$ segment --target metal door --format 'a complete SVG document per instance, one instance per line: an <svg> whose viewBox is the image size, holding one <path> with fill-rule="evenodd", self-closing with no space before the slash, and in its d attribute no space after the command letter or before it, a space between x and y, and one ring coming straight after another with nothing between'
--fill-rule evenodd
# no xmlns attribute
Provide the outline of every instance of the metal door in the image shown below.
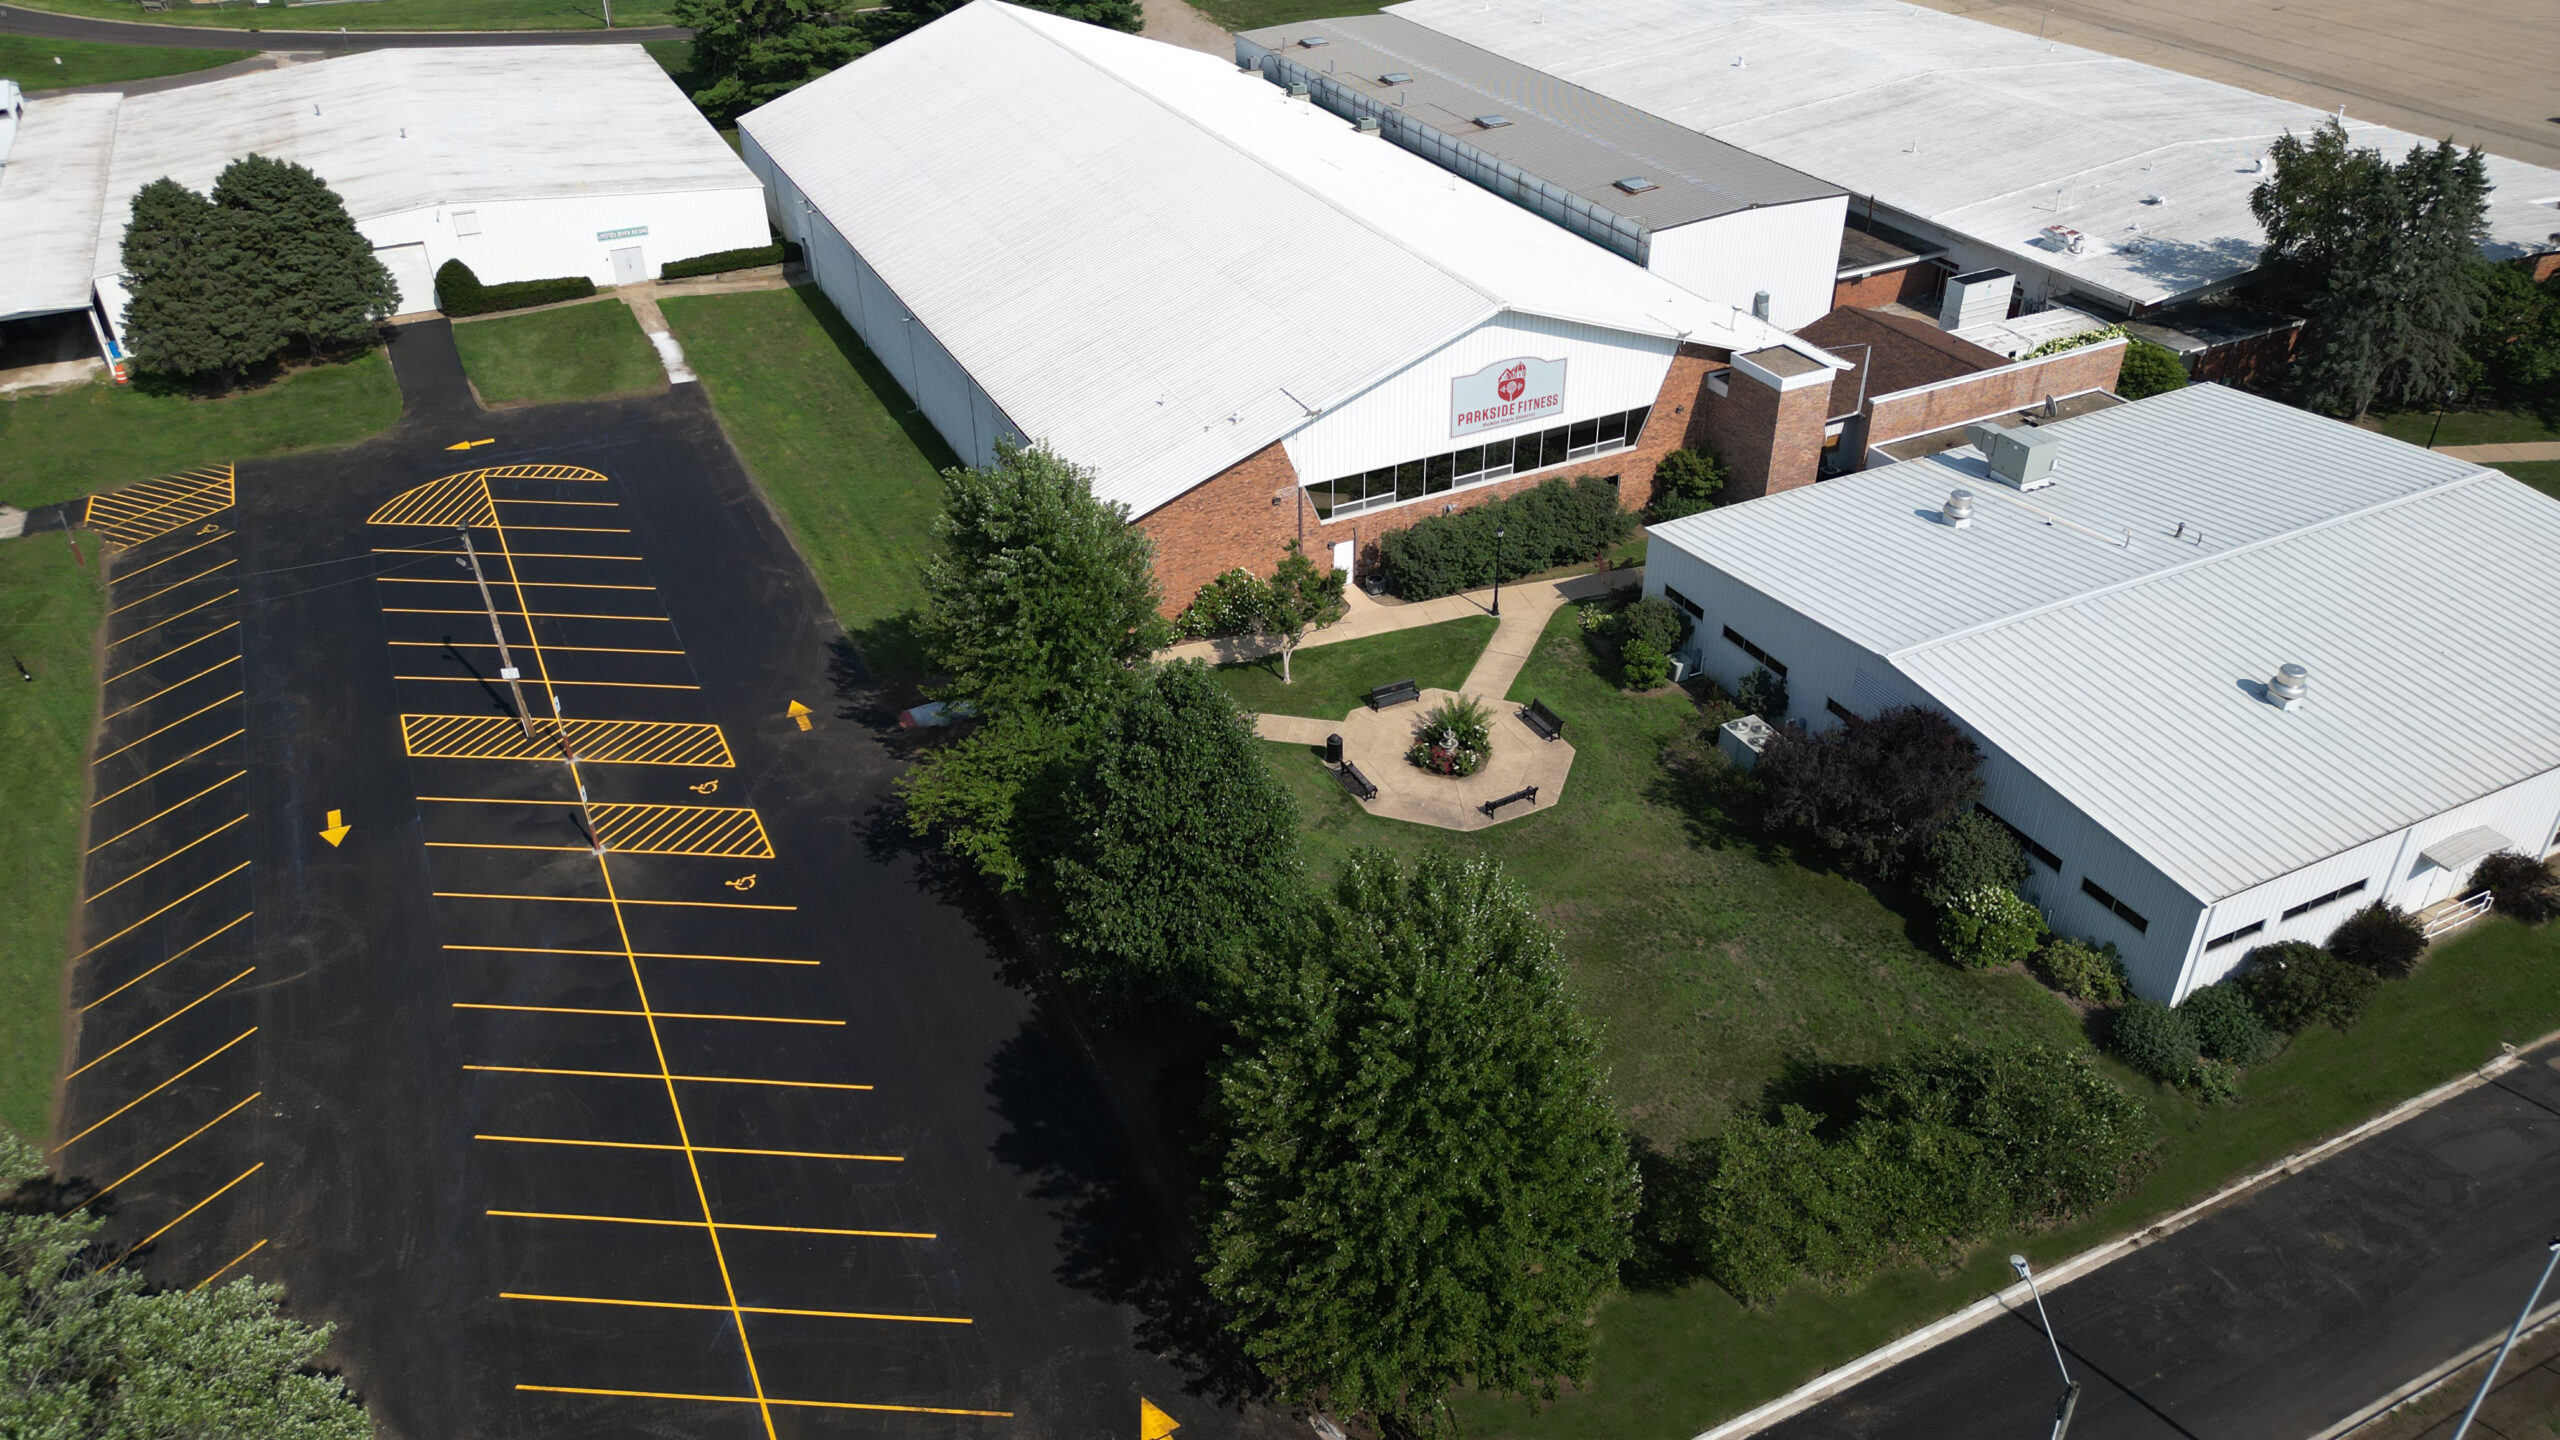
<svg viewBox="0 0 2560 1440"><path fill-rule="evenodd" d="M399 293L393 314L407 314L436 309L432 269L427 262L427 253L424 244L404 244L377 248L374 253L387 269Z"/></svg>
<svg viewBox="0 0 2560 1440"><path fill-rule="evenodd" d="M1335 542L1332 546L1332 565L1342 575L1342 581L1347 589L1352 583L1355 552L1355 544L1352 540Z"/></svg>
<svg viewBox="0 0 2560 1440"><path fill-rule="evenodd" d="M614 283L619 286L641 283L648 278L642 247L633 246L615 249L610 252L614 273Z"/></svg>

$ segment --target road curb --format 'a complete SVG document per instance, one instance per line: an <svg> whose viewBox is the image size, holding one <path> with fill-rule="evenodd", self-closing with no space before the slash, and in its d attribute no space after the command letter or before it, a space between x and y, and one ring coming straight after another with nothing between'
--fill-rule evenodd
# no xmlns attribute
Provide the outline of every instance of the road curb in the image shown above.
<svg viewBox="0 0 2560 1440"><path fill-rule="evenodd" d="M2463 1370L2495 1353L2507 1336L2503 1328L2448 1361L2424 1373L2310 1438L2310 1440L2339 1440L2436 1389ZM2517 1337L2520 1343L2535 1336L2560 1316L2560 1301L2535 1311Z"/></svg>
<svg viewBox="0 0 2560 1440"><path fill-rule="evenodd" d="M2464 1075L2402 1101L2366 1121L2251 1174L2141 1230L2093 1248L2038 1273L2038 1283L2046 1290L2058 1289L2123 1256L2182 1230L2206 1213L2259 1186L2297 1173L2340 1151L2516 1068L2523 1054L2560 1040L2560 1031L2552 1031L2521 1046L2505 1046L2503 1053ZM2031 1301L2028 1286L2020 1282L1821 1375L1789 1393L1697 1434L1693 1440L1739 1440L1795 1415L1900 1362L1957 1337ZM2368 1410L2356 1425L2409 1398L2441 1375ZM2479 1355L2475 1353L2442 1372L2448 1375ZM2313 1440L2333 1440L2345 1430L2334 1429Z"/></svg>

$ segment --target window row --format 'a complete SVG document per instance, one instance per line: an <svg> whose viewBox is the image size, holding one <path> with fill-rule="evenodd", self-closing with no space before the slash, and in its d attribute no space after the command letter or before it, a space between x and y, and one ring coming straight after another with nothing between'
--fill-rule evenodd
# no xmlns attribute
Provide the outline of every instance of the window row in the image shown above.
<svg viewBox="0 0 2560 1440"><path fill-rule="evenodd" d="M1787 675L1787 667L1760 647L1743 636L1728 625L1722 628L1722 637L1782 679Z"/></svg>
<svg viewBox="0 0 2560 1440"><path fill-rule="evenodd" d="M2060 858L2057 854L2033 839L2023 830L1977 802L1975 806L1976 811L1998 824L2011 835L2026 855L2047 868L2058 873L2062 869Z"/></svg>
<svg viewBox="0 0 2560 1440"><path fill-rule="evenodd" d="M1473 445L1307 487L1307 493L1320 519L1357 513L1633 447L1639 440L1651 407L1640 407L1538 432Z"/></svg>
<svg viewBox="0 0 2560 1440"><path fill-rule="evenodd" d="M2281 917L2288 921L2311 911L2364 891L2367 887L2367 881L2361 879L2286 909Z"/></svg>
<svg viewBox="0 0 2560 1440"><path fill-rule="evenodd" d="M2147 933L2148 923L2146 918L2090 879L2084 876L2080 888L2087 895L2115 913L2135 928L2138 933Z"/></svg>

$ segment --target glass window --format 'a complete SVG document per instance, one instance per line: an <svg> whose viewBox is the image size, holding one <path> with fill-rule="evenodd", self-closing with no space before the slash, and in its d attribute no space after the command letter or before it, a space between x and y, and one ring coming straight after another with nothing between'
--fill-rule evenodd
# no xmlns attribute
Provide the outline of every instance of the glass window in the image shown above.
<svg viewBox="0 0 2560 1440"><path fill-rule="evenodd" d="M1512 465L1513 440L1507 438L1487 443L1484 449L1484 472L1489 476L1498 476L1508 471Z"/></svg>
<svg viewBox="0 0 2560 1440"><path fill-rule="evenodd" d="M1437 493L1451 488L1453 477L1453 456L1448 453L1430 457L1425 461L1426 471L1425 489L1427 493Z"/></svg>
<svg viewBox="0 0 2560 1440"><path fill-rule="evenodd" d="M1639 442L1651 407L1642 407L1627 412L1626 438L1628 445L1633 446Z"/></svg>
<svg viewBox="0 0 2560 1440"><path fill-rule="evenodd" d="M1397 500L1408 500L1420 497L1424 492L1423 483L1425 462L1416 460L1403 463L1395 467L1394 495Z"/></svg>
<svg viewBox="0 0 2560 1440"><path fill-rule="evenodd" d="M1357 508L1363 493L1363 476L1354 475L1325 484L1307 486L1308 497L1319 518L1331 518L1337 507L1346 505Z"/></svg>
<svg viewBox="0 0 2560 1440"><path fill-rule="evenodd" d="M1568 426L1569 444L1568 454L1572 459L1590 455L1596 448L1597 420L1587 420Z"/></svg>
<svg viewBox="0 0 2560 1440"><path fill-rule="evenodd" d="M1369 503L1383 503L1393 497L1395 490L1395 467L1389 466L1371 470L1366 474L1364 500Z"/></svg>
<svg viewBox="0 0 2560 1440"><path fill-rule="evenodd" d="M1456 451L1453 468L1457 480L1462 483L1480 474L1485 468L1485 449L1481 445Z"/></svg>
<svg viewBox="0 0 2560 1440"><path fill-rule="evenodd" d="M1541 464L1547 466L1564 463L1568 455L1568 426L1544 431Z"/></svg>
<svg viewBox="0 0 2560 1440"><path fill-rule="evenodd" d="M1625 439L1627 414L1620 412L1601 417L1597 423L1597 439L1600 444L1615 447Z"/></svg>

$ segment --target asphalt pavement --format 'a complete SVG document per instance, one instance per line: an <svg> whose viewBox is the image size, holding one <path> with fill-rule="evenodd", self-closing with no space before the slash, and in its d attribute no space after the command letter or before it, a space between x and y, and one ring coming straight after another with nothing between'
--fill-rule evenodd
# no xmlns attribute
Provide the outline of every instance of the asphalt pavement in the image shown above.
<svg viewBox="0 0 2560 1440"><path fill-rule="evenodd" d="M662 26L611 29L470 31L379 31L159 24L110 20L0 5L0 34L37 38L176 48L251 48L304 52L348 52L388 48L461 47L585 44L629 44L690 39L689 28Z"/></svg>
<svg viewBox="0 0 2560 1440"><path fill-rule="evenodd" d="M2317 1434L2504 1329L2529 1290L2560 1219L2560 1044L2529 1051L2519 1066L2301 1171L2253 1190L2180 1230L2044 1297L2065 1361L2085 1388L2070 1432L2076 1440L2296 1440ZM2060 1386L2054 1355L2030 1305L1926 1351L1760 1433L1785 1440L1844 1440L1848 1437L2046 1436Z"/></svg>
<svg viewBox="0 0 2560 1440"><path fill-rule="evenodd" d="M1158 1357L1173 1319L1141 1302L1166 1256L1162 1198L1078 1035L883 814L897 760L840 697L848 671L827 605L691 384L646 399L480 413L440 322L402 327L392 357L411 405L396 429L366 445L178 477L122 505L108 701L90 843L132 828L91 858L73 1000L82 1013L56 1159L156 1284L283 1281L294 1314L340 1327L331 1353L387 1437L1134 1436L1144 1395L1200 1436L1295 1431L1277 1412L1222 1407L1193 1370ZM467 524L491 590L485 603L454 525Z"/></svg>

